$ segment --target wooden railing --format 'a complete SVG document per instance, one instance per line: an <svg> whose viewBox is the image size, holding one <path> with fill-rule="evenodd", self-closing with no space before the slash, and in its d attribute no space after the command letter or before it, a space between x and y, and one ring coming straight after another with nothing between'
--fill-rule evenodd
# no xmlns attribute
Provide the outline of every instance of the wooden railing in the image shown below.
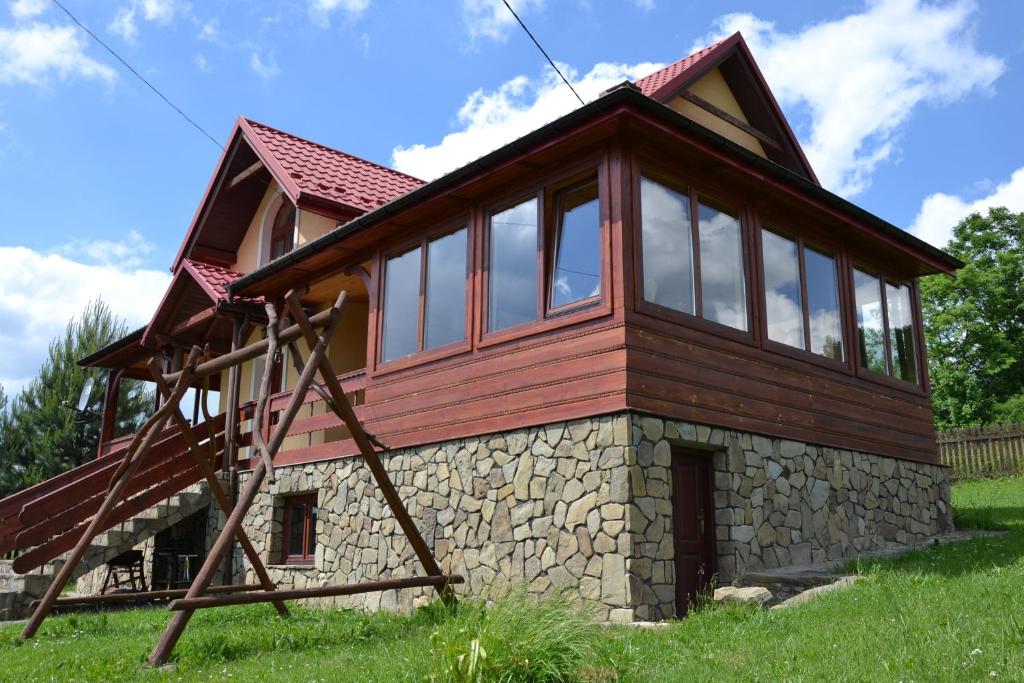
<svg viewBox="0 0 1024 683"><path fill-rule="evenodd" d="M994 425L983 427L945 430L938 433L939 454L941 463L951 467L953 479L978 476L1015 475L1024 474L1024 423Z"/></svg>

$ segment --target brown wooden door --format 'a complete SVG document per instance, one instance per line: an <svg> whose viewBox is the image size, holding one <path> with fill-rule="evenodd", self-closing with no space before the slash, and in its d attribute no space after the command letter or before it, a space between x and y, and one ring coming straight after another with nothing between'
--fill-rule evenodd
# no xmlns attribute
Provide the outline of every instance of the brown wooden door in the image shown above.
<svg viewBox="0 0 1024 683"><path fill-rule="evenodd" d="M673 519L675 558L676 616L685 616L690 606L697 603L704 595L715 573L715 538L711 460L710 455L703 455L680 449L673 449L672 460Z"/></svg>

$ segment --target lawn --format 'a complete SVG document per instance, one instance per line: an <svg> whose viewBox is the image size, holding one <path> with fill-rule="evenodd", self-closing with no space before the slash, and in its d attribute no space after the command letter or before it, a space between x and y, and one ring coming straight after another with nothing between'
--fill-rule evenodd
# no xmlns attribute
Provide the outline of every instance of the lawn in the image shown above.
<svg viewBox="0 0 1024 683"><path fill-rule="evenodd" d="M699 680L1024 681L1024 478L969 481L953 488L958 525L1006 528L1007 535L934 547L887 562L864 563L857 568L866 578L847 590L827 594L801 607L770 611L741 608L709 608L664 629L602 628L558 601L538 606L516 598L489 610L466 603L455 616L436 606L410 616L294 609L292 619L281 621L268 606L211 610L198 614L178 647L173 671L146 671L140 666L168 620L164 609L141 609L109 614L71 615L47 620L35 640L18 644L16 626L0 628L0 679L23 682L41 680L115 680L192 681L215 680L376 681L472 679L466 671L474 665L485 680L554 680L565 671L569 680L684 681Z"/></svg>

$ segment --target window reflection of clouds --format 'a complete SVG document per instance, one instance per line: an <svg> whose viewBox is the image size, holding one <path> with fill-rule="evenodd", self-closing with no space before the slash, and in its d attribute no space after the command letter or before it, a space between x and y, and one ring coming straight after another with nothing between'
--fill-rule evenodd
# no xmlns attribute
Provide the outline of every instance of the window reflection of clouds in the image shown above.
<svg viewBox="0 0 1024 683"><path fill-rule="evenodd" d="M536 319L537 217L537 200L534 198L491 216L488 316L488 330L493 331Z"/></svg>
<svg viewBox="0 0 1024 683"><path fill-rule="evenodd" d="M740 225L738 218L701 202L698 206L698 226L700 253L703 317L745 331L747 327L746 297Z"/></svg>
<svg viewBox="0 0 1024 683"><path fill-rule="evenodd" d="M829 256L805 247L804 253L811 348L812 352L840 361L844 358L835 261Z"/></svg>
<svg viewBox="0 0 1024 683"><path fill-rule="evenodd" d="M555 308L597 296L600 289L600 221L597 183L593 183L566 192L560 197L559 209L562 213L559 219L559 231L556 248L556 263L553 273L553 285L551 295L551 306Z"/></svg>
<svg viewBox="0 0 1024 683"><path fill-rule="evenodd" d="M801 297L799 261L796 242L766 230L762 230L763 261L765 277L766 315L769 339L801 349L805 346Z"/></svg>
<svg viewBox="0 0 1024 683"><path fill-rule="evenodd" d="M644 297L648 301L690 314L694 313L692 240L689 201L687 197L644 177L641 181L641 218L644 289Z"/></svg>
<svg viewBox="0 0 1024 683"><path fill-rule="evenodd" d="M432 241L428 243L424 349L436 348L465 338L465 326L467 230L463 229Z"/></svg>
<svg viewBox="0 0 1024 683"><path fill-rule="evenodd" d="M876 277L854 269L855 298L857 309L858 334L863 366L873 371L883 373L887 371L885 354L880 282Z"/></svg>
<svg viewBox="0 0 1024 683"><path fill-rule="evenodd" d="M913 382L917 382L916 359L909 287L894 285L886 283L886 295L890 333L890 343L893 374L901 379Z"/></svg>
<svg viewBox="0 0 1024 683"><path fill-rule="evenodd" d="M419 247L399 256L388 259L385 271L384 310L382 352L382 361L389 361L415 353L418 349L418 324L421 251Z"/></svg>

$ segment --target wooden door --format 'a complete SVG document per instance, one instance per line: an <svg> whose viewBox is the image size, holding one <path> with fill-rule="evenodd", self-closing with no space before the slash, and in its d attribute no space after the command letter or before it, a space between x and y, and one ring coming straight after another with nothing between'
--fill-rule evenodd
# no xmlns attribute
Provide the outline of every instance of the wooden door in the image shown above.
<svg viewBox="0 0 1024 683"><path fill-rule="evenodd" d="M673 449L672 459L673 523L675 558L676 614L681 617L687 614L689 607L705 596L716 570L715 534L711 460L710 454L702 454L680 449Z"/></svg>

